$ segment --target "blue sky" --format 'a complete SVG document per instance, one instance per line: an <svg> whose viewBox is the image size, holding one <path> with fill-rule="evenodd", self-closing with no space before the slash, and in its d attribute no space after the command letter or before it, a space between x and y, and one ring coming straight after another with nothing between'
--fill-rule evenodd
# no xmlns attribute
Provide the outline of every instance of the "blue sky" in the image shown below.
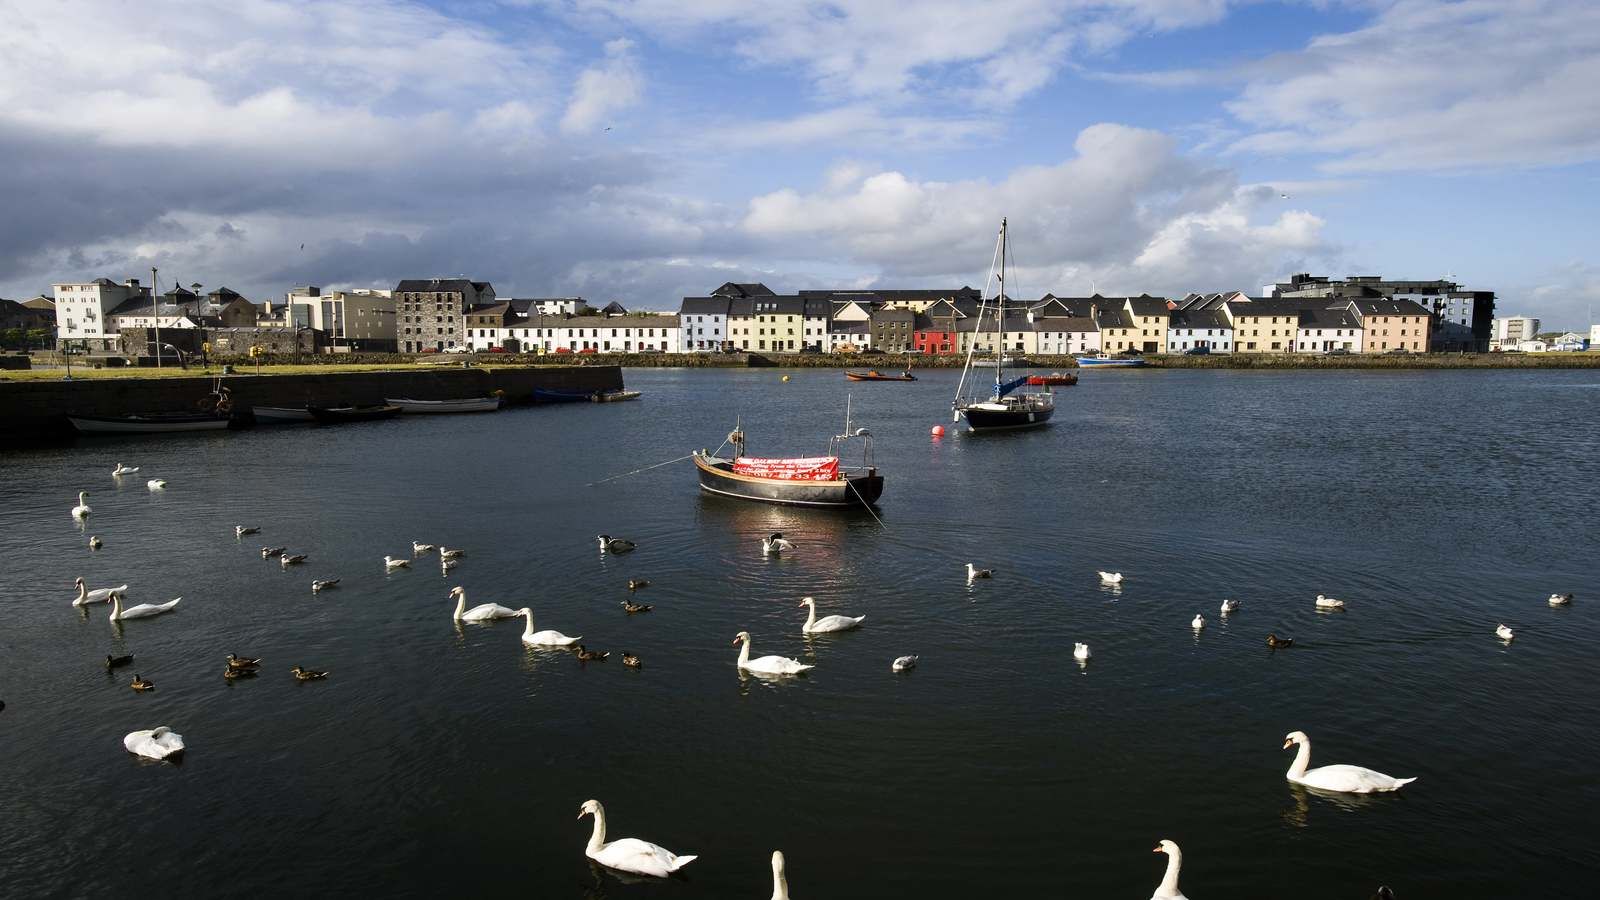
<svg viewBox="0 0 1600 900"><path fill-rule="evenodd" d="M999 216L1010 217L1020 263L1019 293L1250 291L1295 272L1453 278L1500 294L1500 312L1542 315L1549 328L1586 326L1600 296L1600 259L1593 220L1600 194L1600 5L1584 0L1037 0L787 3L758 0L196 0L131 4L109 0L0 0L0 195L14 214L0 218L0 297L31 297L56 280L162 274L267 299L294 285L389 286L402 277L469 274L512 296L579 295L663 309L727 280L761 280L776 288L950 285L982 281Z"/></svg>

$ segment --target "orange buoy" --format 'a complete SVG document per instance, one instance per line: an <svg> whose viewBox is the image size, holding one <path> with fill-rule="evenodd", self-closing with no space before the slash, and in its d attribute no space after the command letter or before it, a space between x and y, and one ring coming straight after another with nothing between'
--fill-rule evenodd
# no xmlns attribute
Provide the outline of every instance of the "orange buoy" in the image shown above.
<svg viewBox="0 0 1600 900"><path fill-rule="evenodd" d="M944 435L945 429L943 425L936 425L932 427L931 432L932 436L936 437L940 437Z"/></svg>

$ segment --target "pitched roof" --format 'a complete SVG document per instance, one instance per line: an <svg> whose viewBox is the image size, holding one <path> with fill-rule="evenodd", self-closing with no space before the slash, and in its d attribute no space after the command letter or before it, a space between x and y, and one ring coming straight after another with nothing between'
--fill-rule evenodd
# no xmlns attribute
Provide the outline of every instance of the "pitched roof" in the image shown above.
<svg viewBox="0 0 1600 900"><path fill-rule="evenodd" d="M1137 297L1127 297L1127 302L1135 315L1161 315L1168 312L1168 302L1166 298L1154 297L1147 294Z"/></svg>
<svg viewBox="0 0 1600 900"><path fill-rule="evenodd" d="M1230 322L1223 311L1219 309L1211 309L1191 308L1171 311L1170 328L1192 328L1225 329L1231 328Z"/></svg>
<svg viewBox="0 0 1600 900"><path fill-rule="evenodd" d="M1361 315L1380 315L1425 316L1430 312L1412 300L1406 300L1367 298L1359 298L1348 301L1349 305L1354 306Z"/></svg>
<svg viewBox="0 0 1600 900"><path fill-rule="evenodd" d="M775 293L761 283L741 283L727 282L717 288L710 293L714 296L723 296L733 298L743 298L772 295Z"/></svg>
<svg viewBox="0 0 1600 900"><path fill-rule="evenodd" d="M725 316L729 314L730 299L724 296L715 296L711 297L686 297L682 299L680 307L680 315L696 314L701 315L716 315Z"/></svg>
<svg viewBox="0 0 1600 900"><path fill-rule="evenodd" d="M1094 320L1088 317L1066 316L1047 316L1034 319L1035 329L1039 331L1064 332L1091 332L1098 331L1098 327Z"/></svg>
<svg viewBox="0 0 1600 900"><path fill-rule="evenodd" d="M803 316L805 311L805 300L797 295L777 295L770 294L753 296L750 300L753 305L753 313L759 315L765 314L792 315Z"/></svg>
<svg viewBox="0 0 1600 900"><path fill-rule="evenodd" d="M1135 326L1130 314L1122 308L1100 306L1097 310L1097 322L1100 328L1131 328Z"/></svg>
<svg viewBox="0 0 1600 900"><path fill-rule="evenodd" d="M400 281L395 288L395 292L456 292L464 294L474 293L480 289L479 284L488 285L484 283L476 283L466 279L405 279Z"/></svg>

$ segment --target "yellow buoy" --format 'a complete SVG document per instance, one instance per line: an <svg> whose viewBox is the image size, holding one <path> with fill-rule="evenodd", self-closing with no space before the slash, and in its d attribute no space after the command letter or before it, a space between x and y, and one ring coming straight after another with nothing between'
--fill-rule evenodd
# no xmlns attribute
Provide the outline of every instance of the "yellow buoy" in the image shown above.
<svg viewBox="0 0 1600 900"><path fill-rule="evenodd" d="M781 379L783 383L784 382L790 382L790 375L783 375Z"/></svg>

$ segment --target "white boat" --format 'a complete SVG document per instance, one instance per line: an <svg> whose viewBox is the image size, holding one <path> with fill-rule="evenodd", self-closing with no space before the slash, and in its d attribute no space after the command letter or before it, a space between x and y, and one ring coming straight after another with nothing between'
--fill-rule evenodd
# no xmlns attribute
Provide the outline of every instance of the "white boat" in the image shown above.
<svg viewBox="0 0 1600 900"><path fill-rule="evenodd" d="M125 433L168 433L226 429L229 424L228 418L205 414L176 413L141 416L106 417L98 416L68 416L69 420L80 433L102 434Z"/></svg>
<svg viewBox="0 0 1600 900"><path fill-rule="evenodd" d="M1030 361L1022 357L1003 357L998 365L993 357L977 357L971 362L974 368L1021 367L1031 366Z"/></svg>
<svg viewBox="0 0 1600 900"><path fill-rule="evenodd" d="M267 425L272 424L289 424L315 421L308 408L291 408L255 406L251 408L257 424Z"/></svg>
<svg viewBox="0 0 1600 900"><path fill-rule="evenodd" d="M494 411L500 409L501 397L488 397L486 398L469 398L450 400L423 400L396 398L385 398L385 403L400 408L403 413L416 414L466 413Z"/></svg>

